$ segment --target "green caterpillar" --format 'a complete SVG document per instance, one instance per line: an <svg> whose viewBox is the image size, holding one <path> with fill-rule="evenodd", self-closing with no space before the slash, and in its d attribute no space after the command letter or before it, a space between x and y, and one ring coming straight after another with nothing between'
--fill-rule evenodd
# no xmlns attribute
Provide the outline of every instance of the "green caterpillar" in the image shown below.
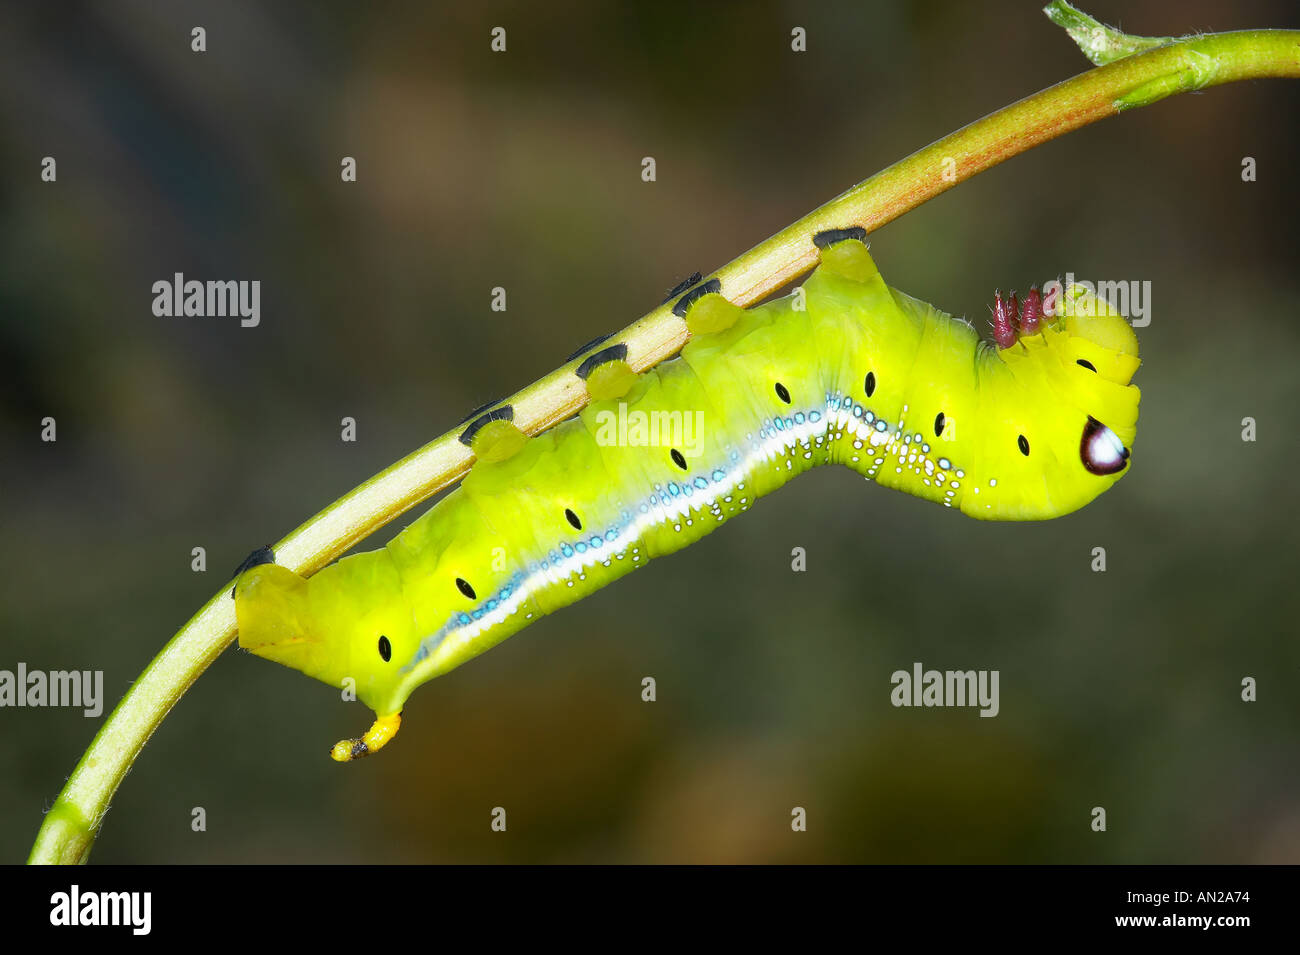
<svg viewBox="0 0 1300 955"><path fill-rule="evenodd" d="M1077 286L1027 298L1023 312L997 298L993 344L981 342L971 325L886 286L868 252L861 229L819 234L820 264L795 294L746 310L726 302L715 279L686 293L675 307L692 334L678 357L636 376L620 344L596 351L576 369L593 399L579 415L533 438L522 436L507 405L480 416L461 435L478 460L463 482L382 549L343 558L309 579L269 562L247 567L234 590L241 647L338 687L350 678L378 719L364 738L339 742L331 755L342 761L376 751L398 730L401 709L414 689L490 648L538 618L568 605L653 559L685 547L808 468L838 462L875 481L991 521L1045 519L1071 512L1096 498L1126 472L1136 427L1140 391L1129 383L1139 364L1136 336L1124 319Z"/></svg>

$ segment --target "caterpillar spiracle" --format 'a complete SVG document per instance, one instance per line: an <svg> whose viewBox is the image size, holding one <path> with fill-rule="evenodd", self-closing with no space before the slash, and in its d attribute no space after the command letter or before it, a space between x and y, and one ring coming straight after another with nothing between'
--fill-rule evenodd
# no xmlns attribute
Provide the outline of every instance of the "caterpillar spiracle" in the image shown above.
<svg viewBox="0 0 1300 955"><path fill-rule="evenodd" d="M337 687L348 679L378 718L366 736L336 744L331 755L342 762L380 749L398 729L402 708L415 687L466 662L546 614L553 613L654 559L685 547L811 467L840 463L875 481L988 520L1038 520L1066 514L1092 501L1126 472L1136 427L1140 391L1129 383L1139 364L1136 335L1124 319L1080 286L1027 295L1024 305L997 297L992 343L982 342L972 325L891 288L882 279L857 228L819 234L820 263L796 293L746 310L726 301L716 280L696 285L673 306L691 332L678 357L635 375L620 344L596 349L575 369L593 399L580 414L535 437L524 438L506 405L479 415L460 436L478 458L461 483L380 550L347 556L307 579L256 554L239 575L234 590L240 646ZM672 424L699 422L698 434Z"/></svg>

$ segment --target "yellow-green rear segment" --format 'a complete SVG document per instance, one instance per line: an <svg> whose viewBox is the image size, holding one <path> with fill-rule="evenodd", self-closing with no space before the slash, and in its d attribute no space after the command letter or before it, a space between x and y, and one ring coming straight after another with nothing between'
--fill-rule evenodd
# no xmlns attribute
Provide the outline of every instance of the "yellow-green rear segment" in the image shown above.
<svg viewBox="0 0 1300 955"><path fill-rule="evenodd" d="M508 419L494 420L470 439L478 460L463 482L382 549L345 558L308 579L270 563L243 572L235 591L240 646L338 687L348 687L380 717L368 735L336 746L334 758L349 759L376 750L395 734L404 702L415 687L481 653L544 614L554 612L655 558L686 546L809 467L843 463L873 480L984 519L1036 520L1068 513L1091 501L1126 473L1137 420L1138 390L1128 383L1138 366L1136 337L1123 319L1077 288L1064 291L1062 315L1000 350L980 341L972 326L886 286L863 243L849 238L822 251L822 263L796 295L743 311L716 294L705 294L685 315L695 334L679 357L637 376L615 355L589 379L598 395L579 416L525 441Z"/></svg>

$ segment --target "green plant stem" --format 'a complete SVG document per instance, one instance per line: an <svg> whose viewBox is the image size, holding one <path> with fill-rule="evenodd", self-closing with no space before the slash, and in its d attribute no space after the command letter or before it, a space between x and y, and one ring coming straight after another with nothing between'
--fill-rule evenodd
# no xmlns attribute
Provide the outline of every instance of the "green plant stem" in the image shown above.
<svg viewBox="0 0 1300 955"><path fill-rule="evenodd" d="M870 232L976 174L1028 149L1095 121L1185 91L1259 77L1300 77L1300 31L1260 30L1193 37L1120 58L1015 103L928 146L847 191L714 273L727 299L745 307L810 270L818 258L811 237L820 230L858 225ZM106 720L45 819L28 860L33 863L85 862L112 796L152 732L187 689L233 639L237 625L228 583L166 645ZM474 461L457 439L459 428L420 448L325 509L275 545L277 562L305 575L314 572L396 516L458 480ZM526 434L537 434L579 411L587 401L584 384L572 373L576 360L511 397L516 422ZM684 322L662 305L610 340L627 344L629 365L640 372L676 354L688 338ZM1053 19L1089 29L1094 22L1058 1L1047 8Z"/></svg>

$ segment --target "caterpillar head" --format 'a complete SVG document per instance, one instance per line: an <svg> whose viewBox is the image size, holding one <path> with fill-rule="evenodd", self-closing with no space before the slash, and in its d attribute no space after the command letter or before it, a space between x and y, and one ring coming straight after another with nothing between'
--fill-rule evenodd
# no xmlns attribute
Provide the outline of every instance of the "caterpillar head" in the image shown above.
<svg viewBox="0 0 1300 955"><path fill-rule="evenodd" d="M1068 513L1090 502L1127 472L1136 429L1140 391L1130 382L1139 365L1137 337L1126 320L1085 286L1051 284L1045 298L1032 289L1021 309L1015 297L994 299L993 336L997 349L989 351L981 368L981 424L980 473L961 503L964 511L972 516L990 519L1037 519Z"/></svg>
<svg viewBox="0 0 1300 955"><path fill-rule="evenodd" d="M399 668L415 654L418 642L398 574L385 551L346 557L307 579L277 564L262 564L242 572L235 587L235 600L240 646L261 657L286 665L335 687L355 686L356 696L380 715L399 713L409 692Z"/></svg>

